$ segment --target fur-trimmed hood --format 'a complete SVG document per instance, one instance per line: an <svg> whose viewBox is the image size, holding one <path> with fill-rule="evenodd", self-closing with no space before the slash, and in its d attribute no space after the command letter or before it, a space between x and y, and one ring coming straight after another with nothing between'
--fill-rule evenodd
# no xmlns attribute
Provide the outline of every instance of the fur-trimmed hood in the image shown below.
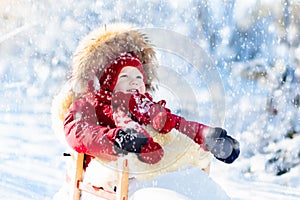
<svg viewBox="0 0 300 200"><path fill-rule="evenodd" d="M99 78L106 66L108 64L115 60L121 53L130 52L134 53L143 65L146 75L146 88L148 91L155 90L155 85L153 84L157 78L157 61L153 47L145 34L142 33L129 24L122 24L118 23L104 26L96 29L82 39L74 53L71 68L71 74L70 78L52 102L52 126L57 136L65 143L64 139L62 139L63 125L64 117L69 107L74 100L82 96L88 88L91 81L93 81L95 89L99 83Z"/></svg>
<svg viewBox="0 0 300 200"><path fill-rule="evenodd" d="M154 89L152 82L156 79L157 75L156 74L157 62L154 50L147 37L131 26L127 24L113 24L102 27L95 30L82 39L74 54L72 65L72 76L71 80L74 92L76 92L78 96L86 91L89 81L94 79L95 77L99 78L106 66L108 64L114 61L121 53L132 52L136 55L143 65L146 75L146 86L149 91Z"/></svg>

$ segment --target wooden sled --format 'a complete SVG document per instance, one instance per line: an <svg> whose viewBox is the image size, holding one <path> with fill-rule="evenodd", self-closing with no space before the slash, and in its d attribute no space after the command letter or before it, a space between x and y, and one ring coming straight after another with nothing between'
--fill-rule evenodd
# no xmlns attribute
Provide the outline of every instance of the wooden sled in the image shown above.
<svg viewBox="0 0 300 200"><path fill-rule="evenodd" d="M91 185L83 182L84 164L84 158L85 154L75 152L71 154L66 153L63 155L67 156L71 156L75 163L74 170L74 172L70 178L71 189L70 194L70 200L80 200L82 191L86 192L101 198L104 200L128 200L128 183L129 179L128 172L128 161L126 158L123 163L122 169L119 173L118 178L117 190L115 192L109 191L106 190L102 188L98 188ZM209 174L210 170L210 163L207 168L203 169L202 170Z"/></svg>
<svg viewBox="0 0 300 200"><path fill-rule="evenodd" d="M74 173L71 178L71 185L70 200L80 200L81 194L82 191L86 192L106 200L128 200L128 160L124 160L121 172L119 174L118 181L118 185L116 191L116 192L107 191L101 188L97 188L91 185L87 184L83 182L84 164L84 154L82 153L76 153L76 152L72 154L66 154L64 155L72 156L75 161L75 168Z"/></svg>

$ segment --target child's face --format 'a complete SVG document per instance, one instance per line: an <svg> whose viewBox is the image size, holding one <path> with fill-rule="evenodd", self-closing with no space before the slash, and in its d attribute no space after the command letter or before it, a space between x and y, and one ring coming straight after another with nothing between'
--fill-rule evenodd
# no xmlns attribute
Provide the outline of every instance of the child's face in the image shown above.
<svg viewBox="0 0 300 200"><path fill-rule="evenodd" d="M116 85L114 89L115 92L119 92L118 91L125 93L131 93L137 90L138 90L139 93L144 94L146 91L145 85L143 79L143 74L135 67L129 66L127 66L123 68L119 74Z"/></svg>

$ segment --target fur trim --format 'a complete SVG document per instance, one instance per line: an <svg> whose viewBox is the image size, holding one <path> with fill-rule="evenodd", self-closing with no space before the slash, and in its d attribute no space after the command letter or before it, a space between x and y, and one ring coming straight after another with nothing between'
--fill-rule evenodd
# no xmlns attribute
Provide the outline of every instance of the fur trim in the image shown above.
<svg viewBox="0 0 300 200"><path fill-rule="evenodd" d="M127 24L113 24L95 30L82 39L74 55L72 66L72 77L73 89L77 96L85 92L88 86L88 81L93 80L94 77L100 77L100 76L107 64L108 64L115 60L121 53L130 52L135 53L143 65L147 77L146 86L149 91L155 89L152 83L157 77L156 71L157 67L157 62L154 50L147 37Z"/></svg>
<svg viewBox="0 0 300 200"><path fill-rule="evenodd" d="M67 144L64 135L63 120L64 122L65 114L67 113L68 109L74 100L74 94L70 88L70 84L67 83L61 90L59 94L55 96L52 102L51 112L52 128L53 129L56 136L59 140L61 142L66 145Z"/></svg>

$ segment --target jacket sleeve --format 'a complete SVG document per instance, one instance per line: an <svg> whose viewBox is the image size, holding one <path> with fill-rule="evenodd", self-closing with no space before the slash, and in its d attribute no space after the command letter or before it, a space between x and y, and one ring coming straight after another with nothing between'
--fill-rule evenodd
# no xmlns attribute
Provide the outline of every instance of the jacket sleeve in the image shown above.
<svg viewBox="0 0 300 200"><path fill-rule="evenodd" d="M106 126L99 125L96 112L94 106L83 99L79 99L72 104L69 109L64 121L64 130L66 139L69 145L76 151L80 153L84 153L93 156L98 157L105 160L116 160L117 158L116 154L114 150L114 140L119 128L110 128Z"/></svg>
<svg viewBox="0 0 300 200"><path fill-rule="evenodd" d="M190 138L198 144L205 150L208 150L205 146L205 137L206 133L211 127L208 126L197 122L191 121L186 120L185 118L171 113L171 111L167 108L161 105L156 103L155 105L150 108L150 113L151 123L154 129L164 134L169 132L174 128L177 130Z"/></svg>
<svg viewBox="0 0 300 200"><path fill-rule="evenodd" d="M182 117L177 116L172 114L173 116L173 117L177 118L178 122L175 127L178 131L184 134L193 140L198 144L205 150L208 151L208 150L205 145L205 137L206 133L210 127L206 125L197 122L191 121L189 121Z"/></svg>

